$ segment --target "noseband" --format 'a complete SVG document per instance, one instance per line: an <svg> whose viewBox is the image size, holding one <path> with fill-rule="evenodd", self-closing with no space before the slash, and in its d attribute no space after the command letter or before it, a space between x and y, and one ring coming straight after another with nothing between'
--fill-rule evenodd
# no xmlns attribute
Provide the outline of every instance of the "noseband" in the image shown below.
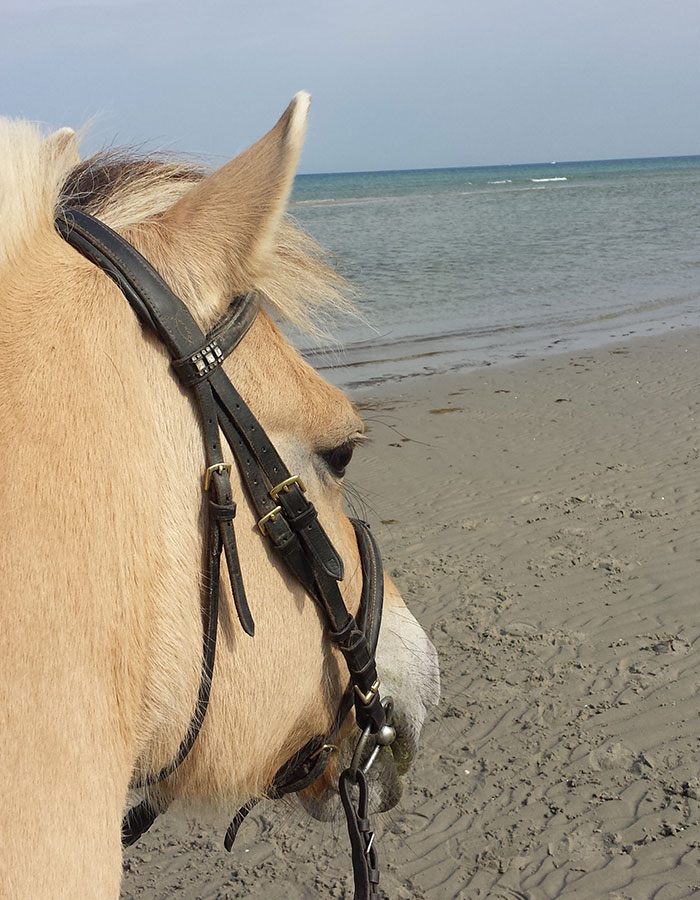
<svg viewBox="0 0 700 900"><path fill-rule="evenodd" d="M337 583L343 579L343 562L321 525L300 476L291 474L266 434L225 373L221 364L242 340L254 321L259 307L254 292L234 298L227 313L206 336L197 325L185 304L171 291L146 259L109 227L79 209L64 209L55 221L61 237L115 281L141 321L164 343L172 358L172 369L182 384L192 392L198 408L206 458L203 476L203 492L206 504L206 562L202 601L203 629L202 673L196 707L187 733L172 761L160 771L142 778L136 786L148 787L172 774L192 750L207 711L216 650L221 554L225 556L234 603L242 629L252 637L254 624L241 575L233 523L236 513L230 481L231 464L223 458L221 433L230 447L243 485L257 515L260 532L325 615L328 634L344 656L351 678L329 735L315 737L278 771L266 796L274 798L301 790L316 781L327 768L338 732L354 704L356 722L362 732L350 766L340 775L339 789L351 840L356 900L379 900L377 862L373 835L367 817L367 773L382 746L392 743L391 700L381 701L375 659L383 600L383 577L379 552L366 523L353 520L363 574L362 599L357 622L347 609ZM126 815L123 825L123 844L132 844L156 820L157 812L146 799ZM227 832L225 846L230 850L239 827L258 799L253 799L238 812ZM355 807L351 792L355 785L359 790L359 802Z"/></svg>

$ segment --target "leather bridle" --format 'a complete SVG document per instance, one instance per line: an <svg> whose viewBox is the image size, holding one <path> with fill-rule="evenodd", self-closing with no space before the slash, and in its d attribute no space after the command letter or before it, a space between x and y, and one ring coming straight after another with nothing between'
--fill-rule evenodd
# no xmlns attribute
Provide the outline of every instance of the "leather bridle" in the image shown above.
<svg viewBox="0 0 700 900"><path fill-rule="evenodd" d="M255 628L242 579L233 524L236 513L230 479L231 465L223 458L221 433L232 451L241 480L258 518L258 527L286 567L297 578L325 616L328 634L345 658L351 679L329 734L313 738L279 770L265 796L274 798L306 788L323 774L335 749L336 736L354 704L356 722L362 732L350 766L340 776L339 789L351 840L356 900L379 900L377 862L373 835L367 816L367 772L381 748L394 740L391 699L381 702L375 659L383 601L383 576L379 551L366 523L352 519L362 566L363 581L360 611L357 622L347 609L337 583L343 578L343 562L322 527L300 477L290 473L265 432L227 376L221 364L245 336L258 314L258 299L254 292L233 298L227 313L205 336L184 304L170 289L142 255L108 226L81 210L67 208L56 217L56 228L65 240L115 281L143 324L157 335L172 356L172 368L182 384L191 391L199 411L206 458L202 487L206 504L206 563L202 588L203 646L200 688L191 724L172 761L160 771L137 780L135 786L148 787L170 776L190 753L206 715L214 667L218 621L220 561L224 553L234 602L242 629L252 637ZM123 844L132 844L152 824L159 812L146 799L128 813L123 822ZM259 798L254 798L239 811L226 834L225 847L230 850L240 824ZM355 785L360 790L357 807L350 793Z"/></svg>

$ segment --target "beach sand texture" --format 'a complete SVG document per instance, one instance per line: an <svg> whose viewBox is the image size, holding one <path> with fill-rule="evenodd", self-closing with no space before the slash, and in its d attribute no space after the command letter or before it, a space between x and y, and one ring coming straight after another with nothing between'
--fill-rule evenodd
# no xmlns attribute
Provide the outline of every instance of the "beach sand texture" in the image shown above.
<svg viewBox="0 0 700 900"><path fill-rule="evenodd" d="M351 479L364 499L390 571L438 648L443 676L443 699L426 726L422 751L399 807L378 820L382 892L391 900L470 898L669 900L700 895L700 597L700 352L700 332L691 329L595 350L444 376L391 383L357 396L374 439L352 464ZM205 824L170 813L126 855L122 898L352 898L350 861L344 822L314 823L297 807L269 803L245 825L232 855L223 851L224 814Z"/></svg>

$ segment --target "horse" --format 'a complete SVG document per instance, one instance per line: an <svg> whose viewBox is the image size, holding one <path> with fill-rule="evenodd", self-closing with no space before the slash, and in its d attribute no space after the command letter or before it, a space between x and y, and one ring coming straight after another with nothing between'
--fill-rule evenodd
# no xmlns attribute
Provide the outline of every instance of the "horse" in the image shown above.
<svg viewBox="0 0 700 900"><path fill-rule="evenodd" d="M4 898L118 898L122 865L122 820L130 786L166 769L169 776L148 788L148 802L159 811L175 799L235 806L266 794L278 771L315 735L329 733L348 684L347 669L318 606L267 546L234 462L230 467L240 567L255 625L254 637L246 634L235 611L228 575L223 566L218 645L207 712L190 753L174 771L167 770L192 724L202 680L202 593L205 524L202 500L202 440L199 415L191 396L172 376L165 346L142 326L114 281L65 241L55 228L56 213L69 207L97 217L143 255L186 306L204 333L226 314L231 299L252 291L265 300L251 327L222 367L308 495L343 565L342 598L351 614L361 605L362 573L355 529L343 511L343 480L353 452L364 440L364 423L345 395L322 379L296 352L280 330L284 320L313 331L318 314L343 304L342 285L315 244L288 221L286 211L304 138L310 97L300 92L268 134L212 174L169 158L107 152L80 160L78 136L68 128L46 135L35 124L0 119L0 406L3 466L0 685L2 782L0 812L0 896ZM427 710L438 700L439 684L435 650L386 575L384 611L376 657L383 695L393 695L396 743L380 752L371 774L371 802L377 811L393 807L401 794L399 775L413 759ZM335 778L352 749L357 731L349 714L342 723L327 770L299 796L314 816L327 819L337 807Z"/></svg>

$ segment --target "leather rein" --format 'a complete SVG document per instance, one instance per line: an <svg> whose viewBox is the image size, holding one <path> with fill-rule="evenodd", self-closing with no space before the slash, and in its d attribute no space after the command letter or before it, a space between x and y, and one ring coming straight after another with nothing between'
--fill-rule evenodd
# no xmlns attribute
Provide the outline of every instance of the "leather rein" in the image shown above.
<svg viewBox="0 0 700 900"><path fill-rule="evenodd" d="M392 701L381 701L375 659L383 601L383 577L380 553L366 523L353 519L363 575L361 604L357 622L347 609L337 583L343 579L343 563L319 521L301 478L290 473L260 424L232 384L221 365L247 334L257 315L258 301L254 292L235 297L225 315L205 336L184 303L172 292L147 260L115 231L80 209L63 209L54 222L59 233L70 245L114 279L143 325L156 334L170 352L173 371L195 399L200 419L206 460L202 490L206 507L206 560L202 592L203 647L200 686L191 724L172 761L159 771L136 780L135 787L148 787L170 776L191 752L207 712L216 652L221 556L225 557L234 603L242 629L252 637L255 627L241 575L234 526L236 511L230 480L231 463L224 461L221 433L230 447L243 485L256 512L260 530L289 571L296 577L325 615L329 636L343 654L351 677L329 734L314 737L277 772L266 795L273 799L306 788L323 774L335 749L336 736L353 706L361 733L350 766L340 775L339 788L351 842L356 900L379 900L376 848L367 815L368 797L367 773L382 747L391 744L396 734L391 724ZM122 829L122 844L131 845L148 829L159 813L146 798L125 816ZM241 823L260 798L254 798L237 813L226 834L225 847L230 850ZM351 795L355 786L360 793L356 806Z"/></svg>

